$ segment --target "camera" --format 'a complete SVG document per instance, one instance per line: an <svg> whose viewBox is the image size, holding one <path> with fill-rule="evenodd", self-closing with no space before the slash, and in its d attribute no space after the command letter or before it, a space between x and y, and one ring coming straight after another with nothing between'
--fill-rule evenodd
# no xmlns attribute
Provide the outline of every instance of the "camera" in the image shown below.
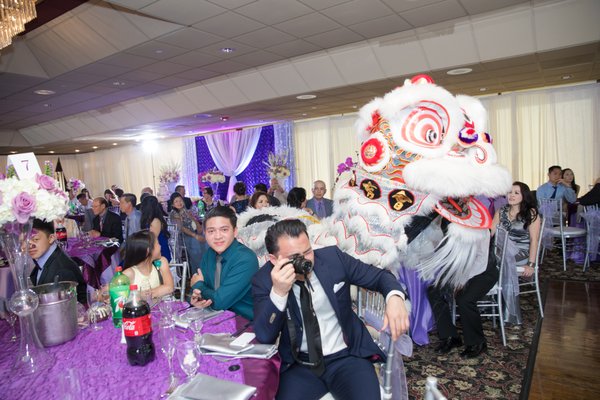
<svg viewBox="0 0 600 400"><path fill-rule="evenodd" d="M293 265L296 274L300 274L307 275L312 271L313 267L313 263L300 254L294 254L289 262Z"/></svg>

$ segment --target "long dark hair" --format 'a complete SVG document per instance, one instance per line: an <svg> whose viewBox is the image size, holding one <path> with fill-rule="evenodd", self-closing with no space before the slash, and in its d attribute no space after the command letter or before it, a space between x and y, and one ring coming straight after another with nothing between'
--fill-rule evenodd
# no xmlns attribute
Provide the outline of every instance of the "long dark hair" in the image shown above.
<svg viewBox="0 0 600 400"><path fill-rule="evenodd" d="M179 213L181 211L174 207L174 200L179 197L182 198L182 202L183 201L183 197L181 194L177 192L173 192L170 197L170 199L171 209L174 210ZM184 202L184 206L182 210L185 210L185 204Z"/></svg>
<svg viewBox="0 0 600 400"><path fill-rule="evenodd" d="M522 200L519 206L518 218L524 222L524 228L526 229L538 216L538 211L536 202L532 193L528 185L524 183L519 181L515 181L511 186L518 186L520 189L522 197Z"/></svg>
<svg viewBox="0 0 600 400"><path fill-rule="evenodd" d="M164 218L162 208L156 197L151 195L148 195L142 200L140 210L141 208L141 227L144 229L149 229L151 224L154 219L158 219L161 224L161 230L167 238L170 236L168 230L168 226Z"/></svg>
<svg viewBox="0 0 600 400"><path fill-rule="evenodd" d="M287 205L291 207L298 208L300 209L302 207L302 203L306 200L306 191L304 188L300 187L293 187L288 194L287 199Z"/></svg>
<svg viewBox="0 0 600 400"><path fill-rule="evenodd" d="M573 171L569 168L566 168L562 170L561 174L561 178L564 178L564 175L566 171L571 171L571 172L573 175L573 180L571 183L571 188L577 193L579 187L580 186L576 184L575 180L575 176Z"/></svg>
<svg viewBox="0 0 600 400"><path fill-rule="evenodd" d="M122 256L124 260L123 265L123 269L127 269L143 262L151 256L156 238L154 234L148 230L141 230L131 235L127 238Z"/></svg>

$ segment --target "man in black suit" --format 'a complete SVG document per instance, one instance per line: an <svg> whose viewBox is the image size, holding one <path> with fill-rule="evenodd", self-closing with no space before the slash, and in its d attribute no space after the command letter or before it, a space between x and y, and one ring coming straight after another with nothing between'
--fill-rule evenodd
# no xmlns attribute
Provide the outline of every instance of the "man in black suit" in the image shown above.
<svg viewBox="0 0 600 400"><path fill-rule="evenodd" d="M73 281L77 283L77 301L83 304L87 303L86 288L86 284L79 268L75 262L57 246L53 222L49 223L35 218L33 224L30 242L29 253L36 265L30 275L33 285L39 285L51 283L58 274L59 281Z"/></svg>
<svg viewBox="0 0 600 400"><path fill-rule="evenodd" d="M298 220L284 220L273 225L268 229L265 239L270 261L257 272L253 279L252 286L254 301L254 327L257 339L263 343L275 343L280 334L279 351L282 361L277 399L318 399L328 392L339 399L374 399L380 396L379 384L371 362L373 358L385 359L385 354L374 342L364 325L353 311L349 286L356 285L381 292L386 298L384 329L389 326L394 340L409 329L409 320L404 299L406 295L395 278L390 272L363 263L344 253L335 246L313 250L304 224ZM298 274L290 260L304 257L306 270Z"/></svg>
<svg viewBox="0 0 600 400"><path fill-rule="evenodd" d="M90 232L91 237L98 237L117 238L121 243L123 240L122 224L120 216L107 210L109 206L106 199L102 197L98 197L93 200L92 209L95 216L93 220L93 228Z"/></svg>

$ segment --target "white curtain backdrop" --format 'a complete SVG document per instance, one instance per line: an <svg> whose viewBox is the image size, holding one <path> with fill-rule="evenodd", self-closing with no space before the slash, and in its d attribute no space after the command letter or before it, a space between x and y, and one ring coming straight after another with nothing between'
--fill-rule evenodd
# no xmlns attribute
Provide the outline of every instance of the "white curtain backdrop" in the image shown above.
<svg viewBox="0 0 600 400"><path fill-rule="evenodd" d="M262 127L239 130L219 133L205 136L207 145L217 168L230 178L227 199L230 199L233 194L233 187L237 181L235 176L243 172L250 162L254 154L259 140Z"/></svg>

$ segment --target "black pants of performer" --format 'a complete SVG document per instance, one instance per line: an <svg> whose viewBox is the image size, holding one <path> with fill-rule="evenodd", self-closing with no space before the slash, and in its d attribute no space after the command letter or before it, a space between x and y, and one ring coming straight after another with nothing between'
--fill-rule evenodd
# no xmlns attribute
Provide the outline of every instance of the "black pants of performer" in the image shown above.
<svg viewBox="0 0 600 400"><path fill-rule="evenodd" d="M486 270L482 273L470 279L464 287L456 293L455 298L463 329L464 341L465 346L482 344L485 340L480 314L476 303L485 296L498 280L499 272L496 266L496 259L491 248ZM456 326L452 323L451 308L452 292L451 288L430 286L428 289L428 297L435 319L439 338L443 340L452 337L459 337Z"/></svg>
<svg viewBox="0 0 600 400"><path fill-rule="evenodd" d="M352 400L375 400L380 399L380 392L379 385L373 364L367 359L351 356L347 349L324 358L325 364L325 372L319 378L306 367L299 364L293 364L280 375L279 387L276 400L317 400L329 392L337 399Z"/></svg>

